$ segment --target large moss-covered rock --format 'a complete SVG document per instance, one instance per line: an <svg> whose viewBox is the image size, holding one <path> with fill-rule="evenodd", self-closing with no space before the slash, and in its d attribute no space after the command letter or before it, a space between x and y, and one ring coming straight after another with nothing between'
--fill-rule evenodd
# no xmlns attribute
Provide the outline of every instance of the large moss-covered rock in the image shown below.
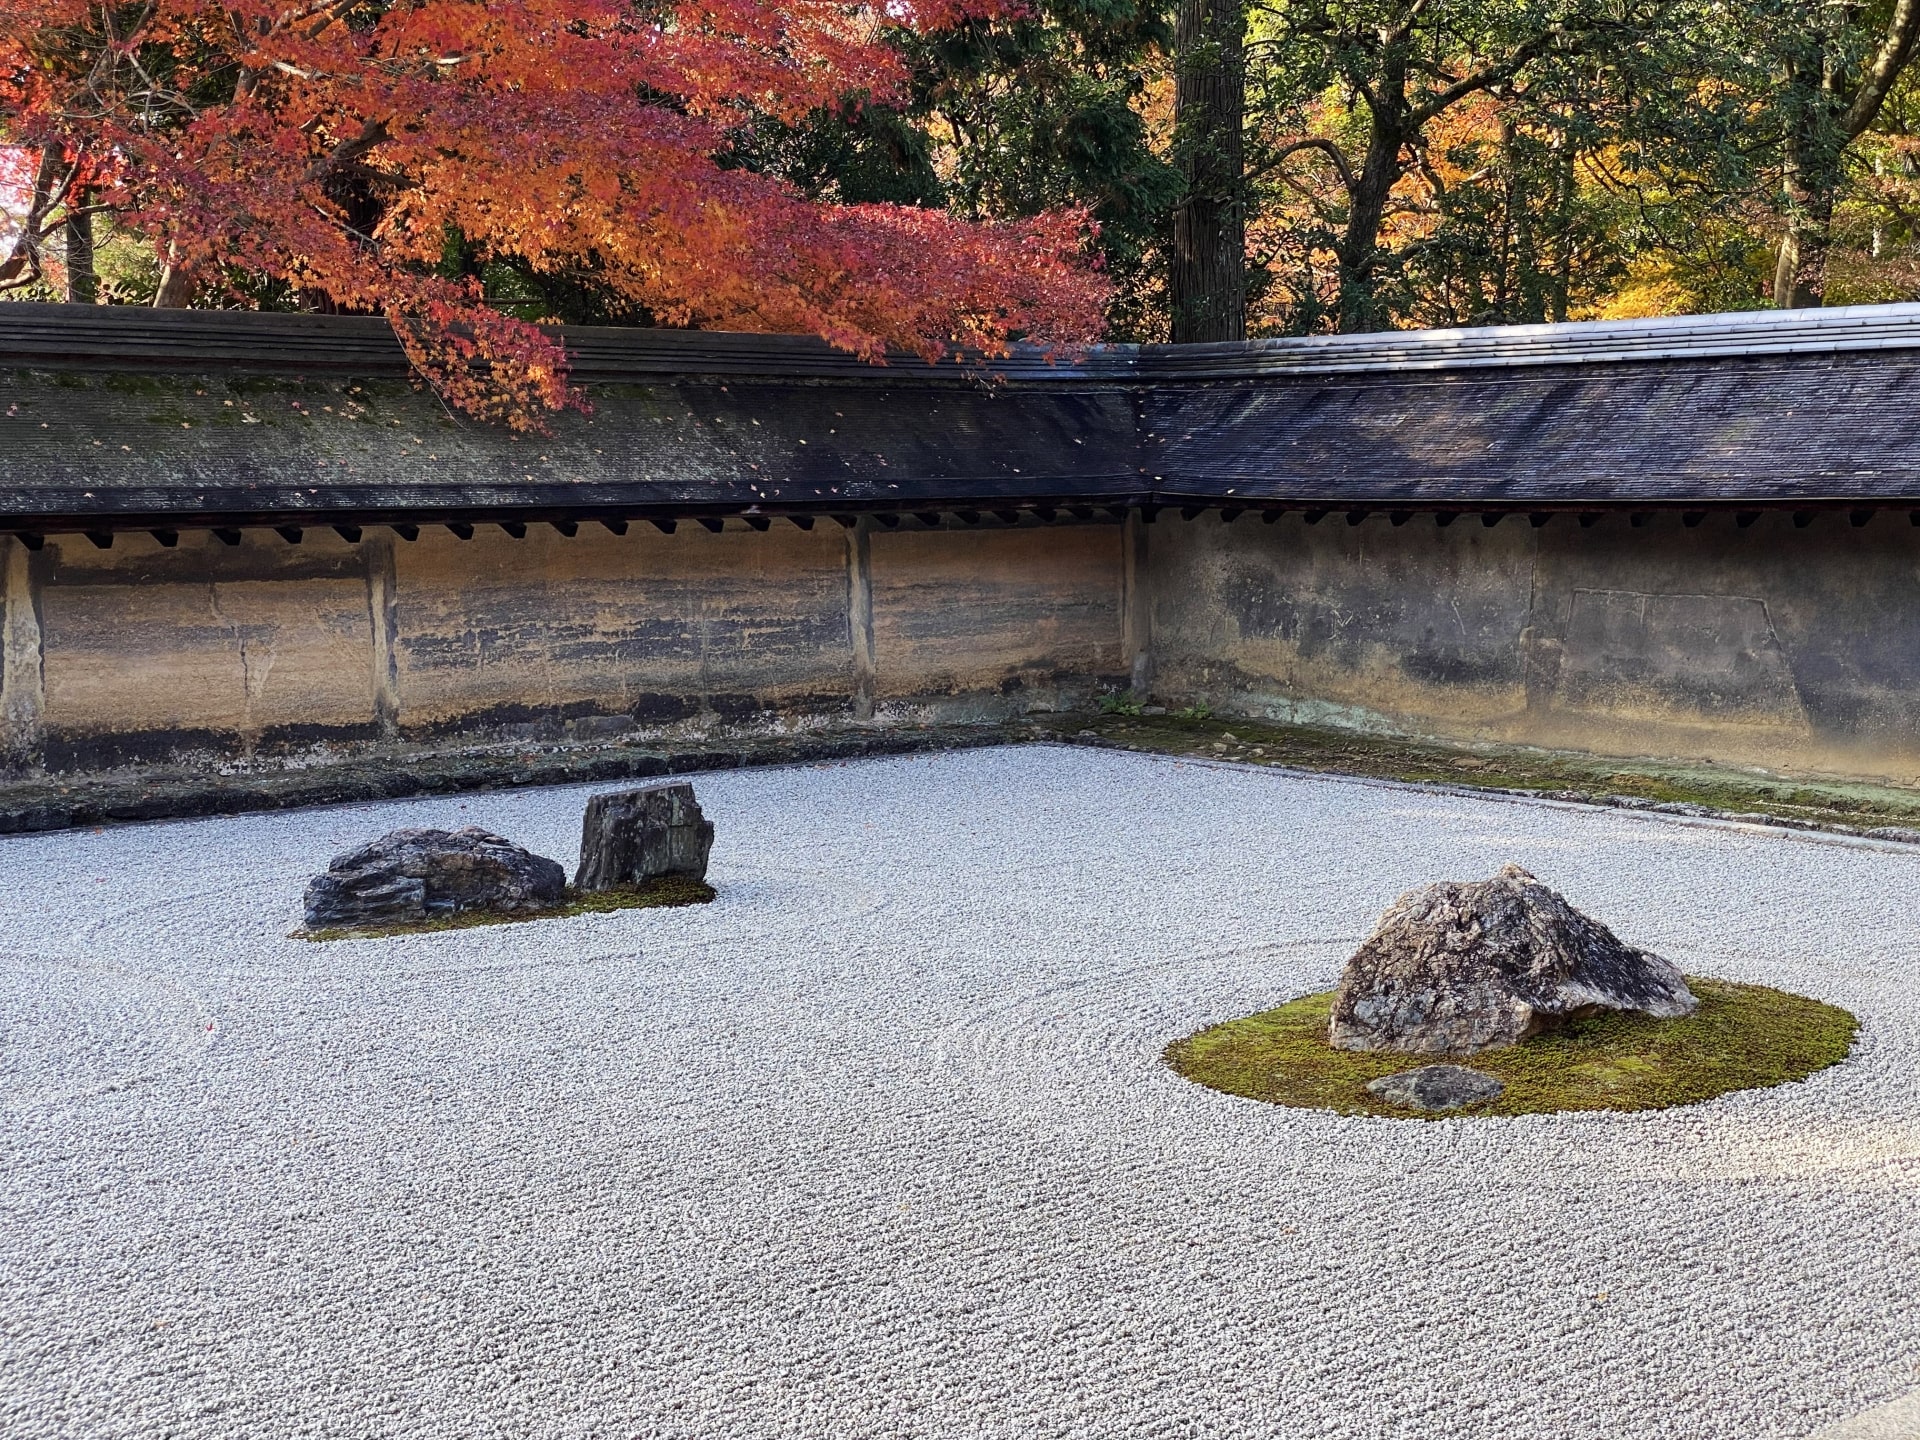
<svg viewBox="0 0 1920 1440"><path fill-rule="evenodd" d="M506 912L535 911L558 905L565 892L565 873L561 865L476 826L453 831L425 828L403 828L334 858L326 872L312 879L305 892L305 925L308 930L365 928L415 923L475 910Z"/></svg>
<svg viewBox="0 0 1920 1440"><path fill-rule="evenodd" d="M1678 970L1658 955L1631 947L1519 866L1509 865L1490 881L1428 885L1399 897L1347 965L1330 1015L1329 1040L1337 1048L1458 1056L1508 1046L1568 1018L1604 1010L1637 1011L1665 1019L1689 1015L1698 1004Z"/></svg>

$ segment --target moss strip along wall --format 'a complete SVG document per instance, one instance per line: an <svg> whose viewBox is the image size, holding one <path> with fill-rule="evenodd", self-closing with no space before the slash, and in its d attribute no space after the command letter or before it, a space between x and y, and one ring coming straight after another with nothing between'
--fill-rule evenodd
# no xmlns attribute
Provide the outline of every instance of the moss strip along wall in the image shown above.
<svg viewBox="0 0 1920 1440"><path fill-rule="evenodd" d="M318 742L373 748L389 740L597 734L689 724L816 724L851 719L964 720L1088 704L1098 692L1142 682L1163 702L1405 734L1855 773L1920 782L1920 531L1885 514L1862 528L1828 514L1803 527L1773 512L1744 527L1722 514L1689 528L1674 514L1637 526L1613 512L1594 525L1414 521L1196 518L926 529L921 523L705 528L558 531L535 524L522 541L484 525L467 541L432 526L408 543L375 526L355 544L313 528L293 547L268 530L247 530L238 546L190 531L171 549L143 534L121 534L110 551L61 535L36 553L5 539L0 717L13 766L84 769L145 760L284 753Z"/></svg>
<svg viewBox="0 0 1920 1440"><path fill-rule="evenodd" d="M122 534L107 551L78 536L51 537L39 553L5 539L5 664L0 683L7 749L15 764L67 769L200 756L283 753L320 742L374 745L388 739L601 733L684 723L811 723L873 713L950 721L1086 702L1098 685L1121 683L1122 526L1117 523L949 532L892 532L863 519L858 529L682 525L672 536L641 525L622 536L588 525L571 538L536 524L522 541L483 525L469 541L429 526L411 543L372 527L356 544L316 528L293 547L271 531L247 530L236 547L193 531L168 548L145 534Z"/></svg>

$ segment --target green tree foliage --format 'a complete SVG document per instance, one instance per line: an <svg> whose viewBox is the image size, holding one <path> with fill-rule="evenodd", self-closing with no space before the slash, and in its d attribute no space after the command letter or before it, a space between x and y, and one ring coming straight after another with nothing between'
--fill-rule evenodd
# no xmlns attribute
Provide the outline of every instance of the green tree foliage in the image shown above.
<svg viewBox="0 0 1920 1440"><path fill-rule="evenodd" d="M1843 297L1916 295L1906 199L1913 171L1909 63L1920 24L1920 0L1808 5L1802 0L1265 0L1253 9L1253 147L1247 180L1257 329L1279 332L1567 319L1585 315L1821 304L1833 264Z"/></svg>
<svg viewBox="0 0 1920 1440"><path fill-rule="evenodd" d="M1266 0L1254 10L1254 125L1260 139L1248 170L1259 210L1310 223L1272 227L1269 264L1292 269L1275 319L1281 328L1362 331L1388 327L1435 307L1449 319L1564 319L1575 294L1575 271L1586 285L1606 271L1594 207L1580 189L1579 159L1603 141L1614 60L1641 45L1664 9L1657 0Z"/></svg>
<svg viewBox="0 0 1920 1440"><path fill-rule="evenodd" d="M1880 120L1890 97L1901 86L1920 30L1920 0L1880 0L1807 5L1797 0L1743 0L1740 33L1722 57L1715 76L1729 92L1741 93L1747 104L1733 138L1744 150L1764 156L1763 172L1776 180L1775 201L1781 218L1771 298L1781 307L1822 304L1825 295L1835 212L1866 158L1859 143Z"/></svg>
<svg viewBox="0 0 1920 1440"><path fill-rule="evenodd" d="M1920 298L1920 81L1913 70L1920 0L1030 0L929 32L902 27L885 38L908 78L885 105L853 92L793 120L735 105L719 165L778 177L819 202L902 205L1006 221L1078 206L1098 221L1101 261L1116 283L1106 319L1113 340L1150 340L1504 323ZM449 232L441 275L481 281L492 304L524 319L647 325L659 319L614 280L615 262L593 252L527 261L497 241L482 249ZM150 303L166 279L143 239L82 205L64 236L48 230L46 275L19 294ZM202 276L199 302L292 307L326 303L280 279L232 272ZM364 198L343 191L329 197L351 219Z"/></svg>
<svg viewBox="0 0 1920 1440"><path fill-rule="evenodd" d="M1032 215L1064 205L1085 205L1100 226L1099 249L1117 287L1108 320L1115 339L1164 339L1164 250L1180 180L1154 141L1146 113L1150 87L1171 40L1167 0L1039 0L1020 15L974 19L936 35L899 37L913 76L908 103L893 108L861 103L857 96L836 110L816 112L800 125L756 124L735 141L735 163L783 176L814 197L847 201L883 200L952 209L970 218L997 219Z"/></svg>

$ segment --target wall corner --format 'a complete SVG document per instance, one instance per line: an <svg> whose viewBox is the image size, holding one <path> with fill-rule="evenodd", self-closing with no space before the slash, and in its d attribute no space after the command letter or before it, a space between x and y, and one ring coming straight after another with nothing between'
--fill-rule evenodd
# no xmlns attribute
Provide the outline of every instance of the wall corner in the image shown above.
<svg viewBox="0 0 1920 1440"><path fill-rule="evenodd" d="M42 564L17 537L0 540L4 553L4 621L0 623L0 748L10 764L35 768L44 760L44 646L41 606Z"/></svg>

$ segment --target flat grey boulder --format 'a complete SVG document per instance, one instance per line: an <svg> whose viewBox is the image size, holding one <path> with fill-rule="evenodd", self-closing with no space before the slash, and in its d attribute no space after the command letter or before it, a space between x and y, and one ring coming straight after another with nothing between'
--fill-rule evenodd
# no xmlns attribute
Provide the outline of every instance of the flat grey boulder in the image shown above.
<svg viewBox="0 0 1920 1440"><path fill-rule="evenodd" d="M574 884L581 893L639 884L661 876L678 875L704 881L715 833L713 824L704 817L690 783L676 781L591 797L583 821L580 863Z"/></svg>
<svg viewBox="0 0 1920 1440"><path fill-rule="evenodd" d="M1376 1079L1367 1083L1367 1090L1387 1103L1408 1109L1429 1112L1459 1108L1488 1101L1504 1093L1504 1083L1494 1076L1466 1067L1448 1064L1437 1064Z"/></svg>
<svg viewBox="0 0 1920 1440"><path fill-rule="evenodd" d="M1658 955L1631 947L1519 866L1507 865L1491 880L1473 883L1440 882L1409 892L1396 901L1346 966L1332 1009L1328 1041L1338 1049L1461 1056L1510 1045L1570 1018L1607 1010L1637 1011L1665 1019L1690 1015L1698 1004L1678 970Z"/></svg>
<svg viewBox="0 0 1920 1440"><path fill-rule="evenodd" d="M566 889L564 868L477 826L453 831L425 828L403 828L337 857L306 888L304 924L308 930L386 926L444 917L471 910L534 911L558 905Z"/></svg>

